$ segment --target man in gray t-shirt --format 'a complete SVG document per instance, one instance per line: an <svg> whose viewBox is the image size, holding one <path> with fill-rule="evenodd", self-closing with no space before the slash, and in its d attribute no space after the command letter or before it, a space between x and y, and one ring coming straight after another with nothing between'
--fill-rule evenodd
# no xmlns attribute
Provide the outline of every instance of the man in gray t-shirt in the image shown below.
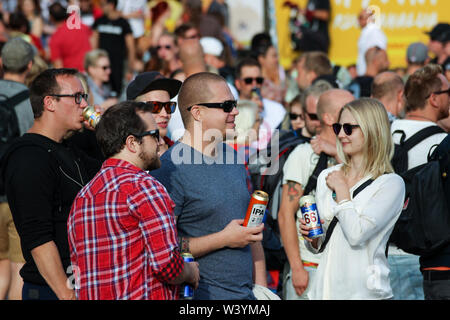
<svg viewBox="0 0 450 320"><path fill-rule="evenodd" d="M211 73L199 73L187 78L182 85L178 98L180 111L186 130L184 137L161 156L161 168L150 173L165 186L176 205L175 210L181 250L190 252L199 263L200 273L199 287L194 294L194 298L202 300L237 299L255 299L252 290L254 283L267 287L264 253L261 245L263 225L250 228L242 226L250 197L244 164L239 164L234 150L222 143L227 134L234 131L234 118L238 113L234 102L223 102L234 99L224 79ZM216 139L212 143L209 134L214 135Z"/></svg>

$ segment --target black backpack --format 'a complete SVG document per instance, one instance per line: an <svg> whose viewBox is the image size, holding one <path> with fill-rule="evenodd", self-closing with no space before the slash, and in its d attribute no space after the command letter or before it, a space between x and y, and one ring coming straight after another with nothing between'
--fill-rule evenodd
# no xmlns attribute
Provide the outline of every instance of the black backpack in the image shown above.
<svg viewBox="0 0 450 320"><path fill-rule="evenodd" d="M0 162L3 157L7 149L11 142L16 138L20 136L20 132L17 115L15 111L15 106L19 104L23 101L29 98L29 90L27 89L9 98L5 94L0 94L4 98L0 100ZM2 179L0 179L0 195L4 195L4 188Z"/></svg>
<svg viewBox="0 0 450 320"><path fill-rule="evenodd" d="M394 170L397 174L401 174L407 171L408 167L408 151L419 143L432 135L445 132L444 130L437 126L431 126L423 129L414 134L410 138L405 141L405 132L401 130L397 130L392 133L392 135L397 134L401 134L400 144L394 144L394 155L391 161Z"/></svg>
<svg viewBox="0 0 450 320"><path fill-rule="evenodd" d="M448 135L429 158L427 163L411 169L400 175L405 183L406 190L404 206L401 214L395 225L389 240L406 252L421 256L429 256L434 254L446 246L450 243L450 225L449 196L448 192L450 183L448 175L450 166L450 139Z"/></svg>

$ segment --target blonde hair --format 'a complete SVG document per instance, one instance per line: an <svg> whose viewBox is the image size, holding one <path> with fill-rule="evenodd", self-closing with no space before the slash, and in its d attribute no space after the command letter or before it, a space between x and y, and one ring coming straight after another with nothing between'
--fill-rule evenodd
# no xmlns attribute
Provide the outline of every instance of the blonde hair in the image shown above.
<svg viewBox="0 0 450 320"><path fill-rule="evenodd" d="M352 115L360 127L364 137L363 158L363 177L371 173L373 180L386 173L392 173L393 169L391 162L394 150L390 129L390 125L387 113L382 103L375 99L369 98L362 98L353 101L345 105L340 112L338 119L340 119L343 111L348 110ZM338 156L343 160L344 166L344 172L348 172L350 161L350 157L343 152L342 145L339 139L337 139L337 148Z"/></svg>

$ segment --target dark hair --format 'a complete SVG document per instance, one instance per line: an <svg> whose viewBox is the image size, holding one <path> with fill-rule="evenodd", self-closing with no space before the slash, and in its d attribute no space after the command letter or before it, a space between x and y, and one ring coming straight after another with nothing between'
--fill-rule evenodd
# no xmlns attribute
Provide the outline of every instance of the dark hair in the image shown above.
<svg viewBox="0 0 450 320"><path fill-rule="evenodd" d="M142 119L137 113L137 111L150 111L145 103L133 101L123 101L107 109L101 118L96 128L96 137L103 154L107 159L119 153L124 147L127 137L134 134L138 135L146 131L146 125Z"/></svg>
<svg viewBox="0 0 450 320"><path fill-rule="evenodd" d="M64 7L58 2L56 2L49 6L49 13L52 18L57 22L61 22L66 20L68 15L67 16L67 11L65 7Z"/></svg>
<svg viewBox="0 0 450 320"><path fill-rule="evenodd" d="M57 77L64 76L76 76L78 70L74 69L65 68L57 69L52 68L44 71L36 77L33 81L30 86L30 100L35 119L39 118L42 114L44 110L44 98L51 94L56 94L60 93L60 88L57 81Z"/></svg>
<svg viewBox="0 0 450 320"><path fill-rule="evenodd" d="M19 31L28 34L30 31L30 26L27 18L26 17L24 13L20 12L15 12L10 14L9 20L9 24L8 25L11 30L15 31Z"/></svg>
<svg viewBox="0 0 450 320"><path fill-rule="evenodd" d="M118 0L106 0L107 5L108 4L112 4L116 10L118 4Z"/></svg>
<svg viewBox="0 0 450 320"><path fill-rule="evenodd" d="M245 57L247 58L244 58L237 63L235 70L235 77L236 79L240 79L241 77L242 69L245 67L257 67L261 69L261 65L259 63L256 59L249 57Z"/></svg>
<svg viewBox="0 0 450 320"><path fill-rule="evenodd" d="M406 101L406 111L408 112L424 108L426 104L427 98L433 91L440 90L442 83L438 75L443 73L442 66L434 64L430 64L419 69L412 74L408 79L405 85L404 93Z"/></svg>

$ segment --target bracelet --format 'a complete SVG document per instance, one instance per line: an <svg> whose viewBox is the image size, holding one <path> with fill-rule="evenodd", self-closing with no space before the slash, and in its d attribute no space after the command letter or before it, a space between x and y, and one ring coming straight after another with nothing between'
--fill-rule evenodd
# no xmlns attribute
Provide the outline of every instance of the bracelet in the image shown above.
<svg viewBox="0 0 450 320"><path fill-rule="evenodd" d="M178 237L179 249L180 253L190 252L189 247L189 238L182 237Z"/></svg>
<svg viewBox="0 0 450 320"><path fill-rule="evenodd" d="M352 200L348 199L343 199L345 200L341 200L338 204L339 205L343 204L347 202L350 202Z"/></svg>

